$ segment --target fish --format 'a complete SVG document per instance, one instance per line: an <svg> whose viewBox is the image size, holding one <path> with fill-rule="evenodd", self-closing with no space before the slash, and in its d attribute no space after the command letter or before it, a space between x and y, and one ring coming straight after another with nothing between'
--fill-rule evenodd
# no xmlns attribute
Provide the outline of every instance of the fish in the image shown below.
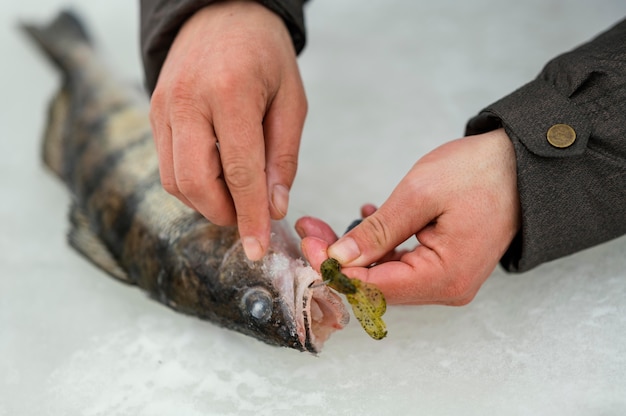
<svg viewBox="0 0 626 416"><path fill-rule="evenodd" d="M70 245L96 266L120 281L140 287L152 298L175 310L250 336L268 344L318 354L329 337L348 323L349 315L340 297L323 285L320 275L303 260L298 241L286 220L273 221L271 239L267 255L259 261L249 261L245 255L236 226L216 226L164 190L160 182L157 156L149 120L149 96L135 86L119 81L98 53L91 36L78 14L72 10L63 10L52 20L43 24L21 22L20 27L60 72L62 81L58 91L51 100L42 148L43 163L68 187L72 201L69 215L70 229L67 236Z"/></svg>

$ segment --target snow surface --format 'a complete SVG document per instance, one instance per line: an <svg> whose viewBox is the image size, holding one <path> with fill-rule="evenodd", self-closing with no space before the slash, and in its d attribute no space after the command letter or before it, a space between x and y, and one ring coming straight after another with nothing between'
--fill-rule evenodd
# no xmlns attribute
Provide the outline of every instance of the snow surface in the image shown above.
<svg viewBox="0 0 626 416"><path fill-rule="evenodd" d="M621 238L517 276L496 270L470 305L459 308L437 306L389 308L385 318L390 334L383 342L371 341L354 320L344 331L334 334L319 357L275 347L175 312L147 298L140 290L121 284L94 268L66 245L68 196L63 187L41 167L38 150L49 98L59 83L56 74L16 30L17 18L49 19L66 3L58 0L26 0L2 3L0 17L0 190L0 415L310 415L383 414L458 415L626 415L626 238ZM308 4L309 44L300 60L310 106L303 140L299 173L291 198L290 220L306 215L320 216L340 231L357 217L362 202L381 203L408 169L421 156L443 142L462 136L465 121L483 107L533 78L548 59L592 37L626 15L626 4L621 0L438 1L392 0L315 1ZM137 49L137 2L74 0L75 7L84 14L112 67L127 79L141 81L141 72Z"/></svg>

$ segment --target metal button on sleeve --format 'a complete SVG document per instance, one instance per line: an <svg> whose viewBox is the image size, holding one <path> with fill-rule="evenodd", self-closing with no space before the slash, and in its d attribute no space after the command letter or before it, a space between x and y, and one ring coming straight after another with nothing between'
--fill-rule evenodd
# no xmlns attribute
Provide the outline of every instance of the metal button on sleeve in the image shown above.
<svg viewBox="0 0 626 416"><path fill-rule="evenodd" d="M570 126L566 124L556 124L548 129L547 134L547 139L550 144L554 147L559 148L566 148L570 146L575 142L576 138L576 133L574 129Z"/></svg>

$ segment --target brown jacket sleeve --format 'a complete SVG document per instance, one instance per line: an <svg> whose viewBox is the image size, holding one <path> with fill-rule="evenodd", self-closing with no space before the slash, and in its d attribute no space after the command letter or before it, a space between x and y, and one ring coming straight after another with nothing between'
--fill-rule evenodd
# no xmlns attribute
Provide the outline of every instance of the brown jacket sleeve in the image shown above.
<svg viewBox="0 0 626 416"><path fill-rule="evenodd" d="M617 237L626 233L626 19L603 34L570 52L557 57L547 64L537 78L506 97L489 106L468 122L466 134L476 134L503 126L514 144L517 160L517 174L522 213L522 229L500 262L507 271L525 271L547 261L561 257ZM564 148L553 147L547 140L547 129L556 124L568 124L576 133L575 142Z"/></svg>
<svg viewBox="0 0 626 416"><path fill-rule="evenodd" d="M141 0L140 7L141 52L145 75L145 85L149 93L153 92L162 66L173 41L179 30L185 21L198 10L216 1L217 0ZM282 18L290 33L297 53L303 49L305 44L305 31L303 11L303 3L307 0L257 0Z"/></svg>

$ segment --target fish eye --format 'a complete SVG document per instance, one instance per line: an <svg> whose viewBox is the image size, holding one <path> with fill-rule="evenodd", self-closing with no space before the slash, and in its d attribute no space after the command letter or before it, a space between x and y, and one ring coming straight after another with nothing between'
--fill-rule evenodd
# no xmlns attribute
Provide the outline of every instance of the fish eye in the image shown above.
<svg viewBox="0 0 626 416"><path fill-rule="evenodd" d="M255 288L248 289L242 298L241 305L244 314L248 315L256 321L260 323L264 323L268 321L272 315L273 307L273 300L271 294L266 289L257 287Z"/></svg>

